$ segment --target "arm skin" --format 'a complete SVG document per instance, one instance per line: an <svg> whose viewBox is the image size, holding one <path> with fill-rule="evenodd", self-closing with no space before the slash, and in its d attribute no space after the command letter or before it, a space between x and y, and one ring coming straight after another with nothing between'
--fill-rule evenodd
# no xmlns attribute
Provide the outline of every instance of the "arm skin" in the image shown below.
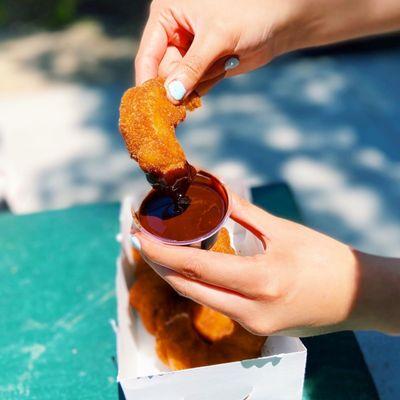
<svg viewBox="0 0 400 400"><path fill-rule="evenodd" d="M171 247L154 243L139 233L137 237L141 243L143 255L151 262L155 270L178 291L196 301L226 314L254 333L265 335L281 333L302 336L347 329L373 329L392 334L400 334L400 260L374 256L359 252L340 242L300 225L275 217L240 199L235 198L233 216L236 221L255 232L268 245L265 253L254 257L214 254L196 249ZM136 59L136 82L140 84L159 75L166 79L167 92L171 82L178 79L186 90L186 96L195 88L201 95L223 78L247 72L262 66L281 54L301 48L316 46L400 29L400 0L235 0L233 8L232 0L154 0ZM240 66L225 72L224 63L232 54L240 58Z"/></svg>
<svg viewBox="0 0 400 400"><path fill-rule="evenodd" d="M156 271L181 294L199 303L217 310L234 319L251 332L261 335L283 334L293 336L307 336L342 330L376 330L390 334L400 334L400 259L392 259L365 254L327 236L301 225L274 216L232 194L233 202L232 218L258 236L266 245L265 253L250 257L215 253L187 247L169 246L154 242L141 233L136 234L143 256Z"/></svg>
<svg viewBox="0 0 400 400"><path fill-rule="evenodd" d="M400 30L400 0L234 0L154 0L151 5L149 18L145 28L135 62L136 83L140 84L159 75L163 78L171 101L177 103L169 91L171 81L181 81L186 96L194 89L202 95L223 78L248 72L264 65L279 55L301 48L317 46L359 37ZM240 65L226 72L225 61L233 55L240 59Z"/></svg>
<svg viewBox="0 0 400 400"><path fill-rule="evenodd" d="M390 334L400 334L400 259L383 257L362 253L358 253L358 257L363 275L359 289L357 306L353 316L354 329L371 329Z"/></svg>
<svg viewBox="0 0 400 400"><path fill-rule="evenodd" d="M299 11L297 18L298 24L303 24L302 38L295 39L291 45L294 49L308 47L316 46L338 42L355 38L391 32L400 29L400 3L396 0L351 0L353 1L339 0L322 1L314 0L300 0L302 11Z"/></svg>

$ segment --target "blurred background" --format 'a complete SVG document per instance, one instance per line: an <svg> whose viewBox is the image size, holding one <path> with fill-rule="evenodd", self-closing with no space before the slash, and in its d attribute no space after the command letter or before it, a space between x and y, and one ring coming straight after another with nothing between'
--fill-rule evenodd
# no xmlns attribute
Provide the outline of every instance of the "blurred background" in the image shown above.
<svg viewBox="0 0 400 400"><path fill-rule="evenodd" d="M223 82L204 98L204 107L192 114L178 130L178 135L190 160L228 179L243 179L253 184L285 180L291 185L308 224L366 251L400 257L400 36L392 35L320 49L299 52L280 58L261 70ZM133 81L132 63L147 13L147 0L0 0L0 210L18 213L27 213L91 202L115 201L144 185L143 175L128 157L117 129L119 100L123 92ZM359 333L358 338L383 399L400 399L400 341L374 333Z"/></svg>

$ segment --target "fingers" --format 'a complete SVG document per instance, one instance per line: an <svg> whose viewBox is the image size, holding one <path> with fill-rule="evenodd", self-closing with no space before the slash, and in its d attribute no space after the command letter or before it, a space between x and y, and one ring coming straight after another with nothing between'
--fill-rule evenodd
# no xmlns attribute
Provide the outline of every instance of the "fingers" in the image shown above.
<svg viewBox="0 0 400 400"><path fill-rule="evenodd" d="M225 74L222 74L210 80L200 82L198 86L196 87L196 91L200 96L204 96L207 93L217 84L225 77Z"/></svg>
<svg viewBox="0 0 400 400"><path fill-rule="evenodd" d="M167 48L163 58L159 66L158 74L161 78L165 79L172 73L182 60L183 57L180 50L176 46L169 45Z"/></svg>
<svg viewBox="0 0 400 400"><path fill-rule="evenodd" d="M166 81L166 87L170 100L176 103L180 101L186 96L191 93L200 81L202 77L212 64L221 57L223 50L223 44L213 36L197 33L191 45L182 60L172 73L168 77Z"/></svg>
<svg viewBox="0 0 400 400"><path fill-rule="evenodd" d="M195 88L196 92L201 96L205 95L212 88L219 82L227 76L231 74L231 71L238 65L231 62L239 59L232 57L222 57L214 63L210 69L202 76L199 83ZM182 55L183 51L174 46L168 46L165 54L159 66L158 75L165 79L169 76L182 61L183 57ZM225 66L229 64L229 68Z"/></svg>
<svg viewBox="0 0 400 400"><path fill-rule="evenodd" d="M223 289L187 278L174 271L164 267L152 264L153 269L179 293L183 296L189 298L198 303L211 308L224 314L236 320L240 319L240 317L245 309L249 308L250 302L251 301L240 295Z"/></svg>
<svg viewBox="0 0 400 400"><path fill-rule="evenodd" d="M232 71L238 68L240 64L239 58L235 56L224 56L217 60L207 71L201 78L201 82L206 81L212 80L218 77L224 76L228 76L228 77L233 75Z"/></svg>
<svg viewBox="0 0 400 400"><path fill-rule="evenodd" d="M280 218L279 218L256 206L232 192L230 191L232 206L231 218L248 230L250 231L262 241L265 249L266 249L268 243L273 236L275 231L279 225Z"/></svg>
<svg viewBox="0 0 400 400"><path fill-rule="evenodd" d="M137 55L135 61L135 79L136 85L139 85L150 79L157 77L159 65L166 51L168 42L167 34L163 26L157 19L150 17L143 34Z"/></svg>
<svg viewBox="0 0 400 400"><path fill-rule="evenodd" d="M239 293L250 298L254 296L254 282L260 282L263 278L263 266L253 261L251 257L244 257L233 255L219 253L181 246L169 246L157 243L147 238L144 234L139 233L135 235L140 239L142 254L154 263L166 267L191 280L198 281Z"/></svg>

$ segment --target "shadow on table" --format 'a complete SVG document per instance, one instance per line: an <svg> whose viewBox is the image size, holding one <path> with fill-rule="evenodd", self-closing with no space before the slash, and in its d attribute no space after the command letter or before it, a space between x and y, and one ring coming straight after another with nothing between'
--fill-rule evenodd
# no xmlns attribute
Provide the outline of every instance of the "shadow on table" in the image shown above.
<svg viewBox="0 0 400 400"><path fill-rule="evenodd" d="M118 399L121 400L126 400L124 393L120 384L118 382L117 386L118 390Z"/></svg>
<svg viewBox="0 0 400 400"><path fill-rule="evenodd" d="M342 332L310 338L303 338L302 340L307 349L308 353L306 372L306 382L304 394L304 398L308 400L315 399L332 400L336 399L345 400L379 400L379 397L353 332Z"/></svg>

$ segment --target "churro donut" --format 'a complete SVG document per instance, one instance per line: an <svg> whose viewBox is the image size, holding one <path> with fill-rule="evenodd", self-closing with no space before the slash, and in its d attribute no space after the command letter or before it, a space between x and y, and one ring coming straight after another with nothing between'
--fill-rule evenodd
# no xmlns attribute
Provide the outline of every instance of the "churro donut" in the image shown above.
<svg viewBox="0 0 400 400"><path fill-rule="evenodd" d="M120 110L119 128L131 157L138 162L140 167L145 173L150 183L157 189L184 190L188 185L196 172L187 162L184 152L175 135L175 127L186 118L186 110L193 110L201 105L200 97L194 92L180 105L174 105L168 100L162 78L154 78L139 86L128 89L121 99Z"/></svg>

